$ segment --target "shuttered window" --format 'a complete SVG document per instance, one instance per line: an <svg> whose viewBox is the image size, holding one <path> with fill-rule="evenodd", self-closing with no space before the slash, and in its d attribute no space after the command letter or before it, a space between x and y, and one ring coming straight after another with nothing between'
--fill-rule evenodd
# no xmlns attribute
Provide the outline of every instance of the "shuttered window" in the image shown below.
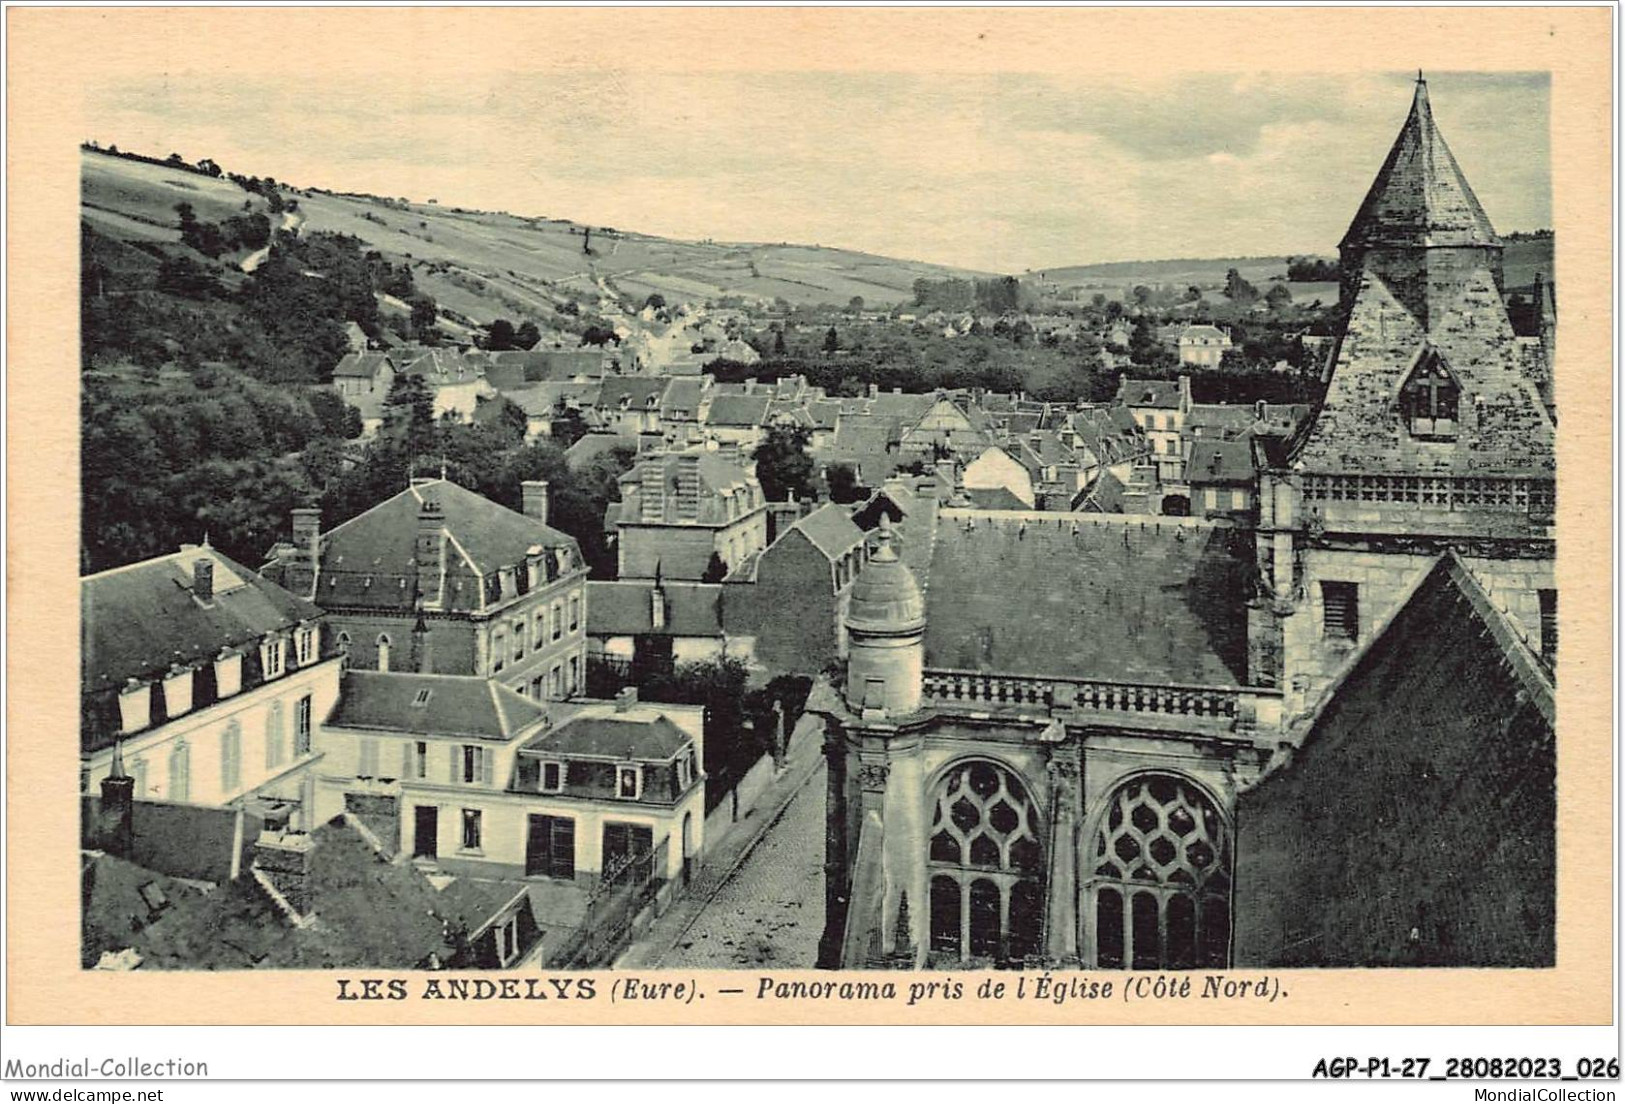
<svg viewBox="0 0 1625 1104"><path fill-rule="evenodd" d="M312 703L310 695L305 695L296 701L294 727L294 757L307 756L311 750L311 713Z"/></svg>
<svg viewBox="0 0 1625 1104"><path fill-rule="evenodd" d="M491 784L493 780L493 758L490 749L474 745L460 745L454 755L453 781L468 784Z"/></svg>
<svg viewBox="0 0 1625 1104"><path fill-rule="evenodd" d="M221 747L221 782L222 790L229 794L239 787L241 779L241 725L234 720L227 727L222 736Z"/></svg>
<svg viewBox="0 0 1625 1104"><path fill-rule="evenodd" d="M378 776L379 756L378 741L374 738L364 737L359 740L359 764L357 774L361 777L371 778Z"/></svg>
<svg viewBox="0 0 1625 1104"><path fill-rule="evenodd" d="M1358 640L1359 630L1358 585L1353 583L1325 581L1321 583L1323 604L1323 635L1329 639Z"/></svg>

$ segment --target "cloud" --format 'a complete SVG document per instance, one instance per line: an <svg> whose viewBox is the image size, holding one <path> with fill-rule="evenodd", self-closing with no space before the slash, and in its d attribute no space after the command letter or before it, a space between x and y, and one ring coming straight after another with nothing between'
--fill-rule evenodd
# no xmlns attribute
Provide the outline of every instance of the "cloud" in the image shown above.
<svg viewBox="0 0 1625 1104"><path fill-rule="evenodd" d="M344 74L303 86L249 76L228 83L169 77L105 87L90 101L91 136L129 148L212 157L231 169L308 184L558 217L693 238L817 242L1000 272L1115 259L1331 250L1405 118L1415 77L1406 73L1285 75L1203 74L1129 83L1096 77L809 72L663 73L650 69L499 72L473 66L459 83L427 82L411 68ZM1429 74L1434 114L1498 229L1550 225L1549 80L1545 74Z"/></svg>

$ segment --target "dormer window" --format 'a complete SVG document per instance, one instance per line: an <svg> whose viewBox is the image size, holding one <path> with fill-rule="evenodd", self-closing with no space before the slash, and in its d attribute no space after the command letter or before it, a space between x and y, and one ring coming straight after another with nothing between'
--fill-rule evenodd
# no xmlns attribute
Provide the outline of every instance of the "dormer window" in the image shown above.
<svg viewBox="0 0 1625 1104"><path fill-rule="evenodd" d="M152 693L151 684L131 679L120 692L119 700L121 731L127 733L138 731L147 727L151 720L151 701Z"/></svg>
<svg viewBox="0 0 1625 1104"><path fill-rule="evenodd" d="M285 668L285 644L282 637L268 637L261 645L261 657L263 677L267 681L282 676Z"/></svg>
<svg viewBox="0 0 1625 1104"><path fill-rule="evenodd" d="M1435 439L1454 439L1457 432L1459 411L1460 387L1441 356L1432 348L1424 352L1401 388L1400 409L1413 437Z"/></svg>
<svg viewBox="0 0 1625 1104"><path fill-rule="evenodd" d="M616 794L619 799L638 800L641 796L642 772L640 766L634 765L618 765L616 777Z"/></svg>
<svg viewBox="0 0 1625 1104"><path fill-rule="evenodd" d="M172 719L191 711L193 698L193 669L178 666L171 669L163 680L167 716Z"/></svg>
<svg viewBox="0 0 1625 1104"><path fill-rule="evenodd" d="M563 791L565 775L564 766L561 762L545 761L540 764L539 789L544 793L558 793Z"/></svg>
<svg viewBox="0 0 1625 1104"><path fill-rule="evenodd" d="M313 625L300 628L296 635L297 666L304 667L315 661L317 654L317 627Z"/></svg>

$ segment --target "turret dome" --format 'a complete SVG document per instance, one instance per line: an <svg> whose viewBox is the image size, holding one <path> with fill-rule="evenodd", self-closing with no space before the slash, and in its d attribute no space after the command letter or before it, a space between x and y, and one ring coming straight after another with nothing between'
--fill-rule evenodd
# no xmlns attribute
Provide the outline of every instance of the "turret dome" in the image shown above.
<svg viewBox="0 0 1625 1104"><path fill-rule="evenodd" d="M925 601L913 573L897 554L894 535L887 519L883 517L876 538L876 549L853 583L846 620L848 628L860 633L887 633L917 631L923 626L925 619Z"/></svg>

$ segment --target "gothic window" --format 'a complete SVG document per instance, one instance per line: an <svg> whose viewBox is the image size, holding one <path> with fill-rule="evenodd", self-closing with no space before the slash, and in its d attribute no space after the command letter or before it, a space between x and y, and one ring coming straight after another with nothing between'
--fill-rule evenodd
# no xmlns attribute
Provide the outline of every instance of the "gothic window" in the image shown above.
<svg viewBox="0 0 1625 1104"><path fill-rule="evenodd" d="M386 672L390 670L390 660L391 640L387 634L380 634L376 641L377 655L377 670Z"/></svg>
<svg viewBox="0 0 1625 1104"><path fill-rule="evenodd" d="M1460 388L1441 356L1434 350L1428 349L1423 354L1401 388L1400 409L1414 437L1450 439L1456 436Z"/></svg>
<svg viewBox="0 0 1625 1104"><path fill-rule="evenodd" d="M1098 968L1179 969L1228 965L1231 863L1229 833L1218 810L1193 784L1168 776L1153 775L1132 779L1113 794L1092 851L1085 899L1092 914L1094 963Z"/></svg>
<svg viewBox="0 0 1625 1104"><path fill-rule="evenodd" d="M1002 962L1021 959L1041 951L1043 858L1036 810L1021 783L1008 771L987 761L975 761L950 769L938 791L928 855L930 875L930 951L937 961L985 960Z"/></svg>

